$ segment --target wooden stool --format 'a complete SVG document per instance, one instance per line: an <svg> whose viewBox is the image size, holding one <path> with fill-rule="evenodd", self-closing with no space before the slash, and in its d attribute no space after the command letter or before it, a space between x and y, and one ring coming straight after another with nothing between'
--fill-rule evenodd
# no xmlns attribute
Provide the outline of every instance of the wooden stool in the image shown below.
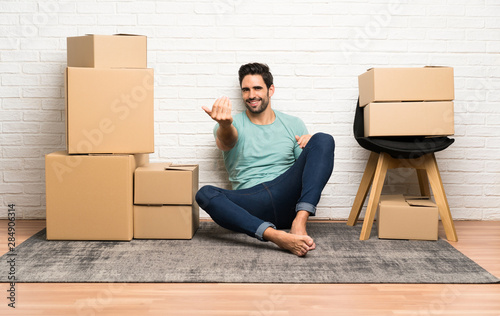
<svg viewBox="0 0 500 316"><path fill-rule="evenodd" d="M416 169L421 195L430 196L429 182L434 196L445 231L447 239L451 241L458 241L453 221L439 171L434 153L430 153L414 159L397 159L384 152L379 153L371 152L354 202L348 220L347 225L352 226L356 224L369 189L372 186L360 237L360 241L369 239L375 215L386 175L388 169L401 168L412 168Z"/></svg>

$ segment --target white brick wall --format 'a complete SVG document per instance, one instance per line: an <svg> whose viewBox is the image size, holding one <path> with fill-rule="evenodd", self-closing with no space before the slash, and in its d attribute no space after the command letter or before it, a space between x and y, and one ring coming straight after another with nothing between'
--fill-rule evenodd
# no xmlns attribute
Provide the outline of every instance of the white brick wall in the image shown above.
<svg viewBox="0 0 500 316"><path fill-rule="evenodd" d="M227 176L212 137L213 122L201 110L202 105L211 105L214 99L223 94L232 97L235 112L243 110L238 90L237 71L241 64L256 61L268 63L275 77L276 93L273 99L273 108L302 117L312 133L322 131L334 135L337 144L334 174L326 188L318 212L318 217L346 219L369 154L357 145L352 136L353 113L357 96L357 76L370 67L399 66L447 65L455 68L456 101L456 143L437 156L454 219L500 220L500 22L500 2L489 0L458 0L398 1L394 0L352 1L299 0L291 1L242 0L108 1L5 0L0 3L0 142L0 217L5 217L8 203L16 203L19 218L43 218L45 214L44 178L44 154L64 148L64 127L63 76L65 65L66 37L87 34L134 33L148 35L148 66L155 69L155 133L156 148L151 160L201 164L201 185L210 184L228 187ZM416 175L406 170L389 171L384 192L418 193Z"/></svg>

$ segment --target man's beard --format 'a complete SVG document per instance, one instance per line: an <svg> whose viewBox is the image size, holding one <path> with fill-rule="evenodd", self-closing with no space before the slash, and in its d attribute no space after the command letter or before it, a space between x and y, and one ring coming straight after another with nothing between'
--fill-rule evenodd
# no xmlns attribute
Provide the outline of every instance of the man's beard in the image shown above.
<svg viewBox="0 0 500 316"><path fill-rule="evenodd" d="M266 110L269 104L269 98L264 99L260 98L255 98L251 99L247 99L245 103L246 108L252 113L257 114L259 114ZM253 101L255 100L261 102L260 106L256 108L252 108L252 107L248 105L248 102Z"/></svg>

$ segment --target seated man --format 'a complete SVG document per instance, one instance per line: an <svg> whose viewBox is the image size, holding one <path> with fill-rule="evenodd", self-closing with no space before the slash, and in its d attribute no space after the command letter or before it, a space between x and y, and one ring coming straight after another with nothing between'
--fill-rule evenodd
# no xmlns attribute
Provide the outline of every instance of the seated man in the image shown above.
<svg viewBox="0 0 500 316"><path fill-rule="evenodd" d="M264 241L270 241L298 256L304 256L316 246L313 240L306 232L306 223L309 216L314 215L323 189L330 177L333 169L334 149L334 141L332 136L321 133L309 135L306 127L301 119L271 109L271 98L274 93L273 77L266 64L252 63L241 66L239 70L239 80L246 111L232 116L231 111L231 102L226 96L216 100L211 109L203 107L204 111L216 122L214 133L217 147L222 150L225 164L233 190L227 190L211 186L204 186L196 193L196 201L220 226L237 232L241 232ZM290 229L289 233L277 229Z"/></svg>

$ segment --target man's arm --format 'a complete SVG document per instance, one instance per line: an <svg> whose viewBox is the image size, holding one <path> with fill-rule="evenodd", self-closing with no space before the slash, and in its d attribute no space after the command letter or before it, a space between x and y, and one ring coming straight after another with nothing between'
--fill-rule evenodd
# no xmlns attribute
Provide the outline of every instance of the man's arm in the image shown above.
<svg viewBox="0 0 500 316"><path fill-rule="evenodd" d="M231 113L232 106L229 98L224 96L217 99L214 104L211 110L204 106L202 108L212 119L219 123L219 127L216 134L216 143L218 148L224 151L228 151L233 148L236 143L238 139L238 134L236 129L232 123L233 119Z"/></svg>

